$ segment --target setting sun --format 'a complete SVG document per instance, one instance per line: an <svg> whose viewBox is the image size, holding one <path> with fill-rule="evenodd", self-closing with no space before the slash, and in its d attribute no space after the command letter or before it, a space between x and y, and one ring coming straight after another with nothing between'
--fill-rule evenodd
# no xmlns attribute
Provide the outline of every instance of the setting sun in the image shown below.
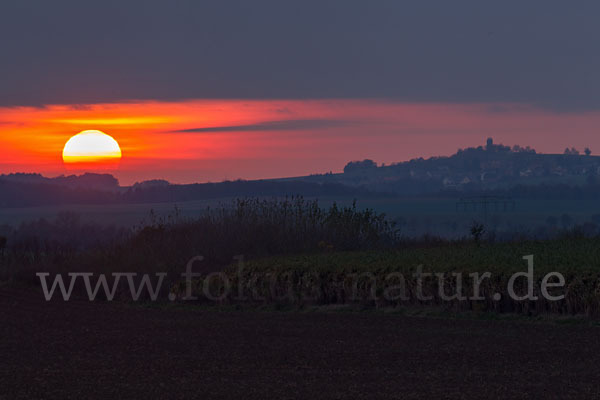
<svg viewBox="0 0 600 400"><path fill-rule="evenodd" d="M121 158L121 150L119 145L116 140L109 135L97 130L85 130L70 138L64 146L62 158L65 164L96 163L111 163L118 162Z"/></svg>

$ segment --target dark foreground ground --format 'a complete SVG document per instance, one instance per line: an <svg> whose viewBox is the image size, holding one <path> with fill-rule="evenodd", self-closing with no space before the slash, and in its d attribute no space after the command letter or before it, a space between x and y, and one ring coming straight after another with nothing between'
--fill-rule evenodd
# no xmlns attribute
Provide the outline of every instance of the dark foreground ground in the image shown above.
<svg viewBox="0 0 600 400"><path fill-rule="evenodd" d="M45 303L40 292L0 287L0 399L66 398L211 398L257 399L316 398L574 398L598 398L600 394L600 329L589 326L563 326L543 323L419 318L373 313L321 313L238 311L198 311L148 308L78 301Z"/></svg>

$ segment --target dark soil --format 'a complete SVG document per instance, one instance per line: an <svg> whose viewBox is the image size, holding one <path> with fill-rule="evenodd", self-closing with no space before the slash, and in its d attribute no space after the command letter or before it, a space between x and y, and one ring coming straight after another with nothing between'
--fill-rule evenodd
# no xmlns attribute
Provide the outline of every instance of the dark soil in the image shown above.
<svg viewBox="0 0 600 400"><path fill-rule="evenodd" d="M432 398L490 399L495 398L598 398L600 394L600 329L586 325L562 325L516 321L492 321L422 318L366 312L358 313L229 311L160 309L88 301L44 302L41 291L0 287L0 399L161 398L235 398L239 399L336 398Z"/></svg>

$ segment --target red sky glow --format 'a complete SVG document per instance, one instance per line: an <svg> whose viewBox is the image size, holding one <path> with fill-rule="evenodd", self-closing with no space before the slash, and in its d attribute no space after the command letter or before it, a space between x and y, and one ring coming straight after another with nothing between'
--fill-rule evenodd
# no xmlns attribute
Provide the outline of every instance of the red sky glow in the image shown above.
<svg viewBox="0 0 600 400"><path fill-rule="evenodd" d="M114 137L121 146L123 157L118 167L85 168L93 172L106 171L112 173L125 185L144 180L161 178L177 183L220 181L226 179L252 179L307 175L313 173L340 172L348 161L370 158L379 163L399 162L413 158L452 154L459 148L482 145L490 135L498 143L535 147L538 152L561 153L565 147L600 149L600 139L596 133L600 120L599 112L554 112L520 104L407 103L379 100L198 100L175 102L150 101L80 105L50 105L43 107L0 107L0 172L38 172L48 176L85 172L64 166L61 156L64 145L70 137L83 130L98 129Z"/></svg>

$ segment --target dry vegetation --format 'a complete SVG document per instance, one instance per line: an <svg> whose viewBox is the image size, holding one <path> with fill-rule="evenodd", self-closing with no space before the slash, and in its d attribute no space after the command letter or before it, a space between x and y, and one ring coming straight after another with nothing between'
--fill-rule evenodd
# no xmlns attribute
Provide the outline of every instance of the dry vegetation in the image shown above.
<svg viewBox="0 0 600 400"><path fill-rule="evenodd" d="M6 233L7 240L0 254L1 280L18 280L37 284L36 272L62 273L76 271L100 273L123 272L153 273L168 272L166 286L175 292L182 290L181 274L192 257L202 255L206 259L193 268L206 274L215 271L225 271L232 285L242 287L249 301L284 303L295 305L355 303L370 307L395 307L407 304L437 304L453 310L484 310L502 312L581 314L596 316L600 313L600 289L598 272L600 268L600 238L583 236L576 230L555 240L541 241L517 239L495 244L479 237L451 241L430 237L407 239L400 236L392 223L383 215L370 210L358 210L356 206L320 208L317 202L298 198L280 199L241 199L232 204L208 209L198 218L182 218L177 211L165 219L151 215L149 221L131 230L83 224L72 214L63 214L53 221L40 220ZM544 273L557 270L566 278L565 299L554 303L540 299L536 302L510 300L506 294L506 283L512 273L527 269L522 256L533 253L535 259L536 287ZM437 295L432 301L419 301L415 295L416 282L412 274L422 264L425 272L447 273L449 278L444 281L445 292L450 295L456 292L456 280L449 275L454 271L465 274L462 291L467 295L472 287L468 272L491 272L493 277L482 284L482 293L487 300L471 301L441 301ZM403 273L409 301L382 299L386 275L392 272ZM439 290L438 279L424 280L424 295L437 294ZM231 258L244 254L246 264L241 274ZM222 289L216 281L210 288L218 293ZM223 302L237 302L233 295L224 297ZM501 302L491 299L494 293L502 294ZM202 296L202 285L197 285L196 294Z"/></svg>

